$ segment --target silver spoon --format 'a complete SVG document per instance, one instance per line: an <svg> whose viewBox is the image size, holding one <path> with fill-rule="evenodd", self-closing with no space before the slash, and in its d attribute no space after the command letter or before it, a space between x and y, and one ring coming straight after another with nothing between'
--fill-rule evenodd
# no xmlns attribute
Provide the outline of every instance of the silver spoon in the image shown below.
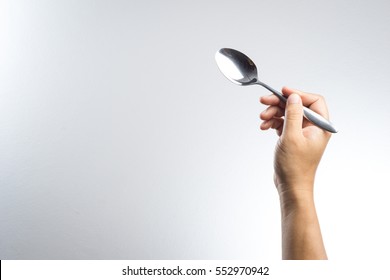
<svg viewBox="0 0 390 280"><path fill-rule="evenodd" d="M287 98L279 92L260 81L259 82L256 66L252 60L244 54L236 50L227 48L222 48L216 53L215 58L218 66L222 73L231 81L236 84L244 86L257 84L263 86L277 96L281 101L286 102ZM304 117L317 126L329 132L336 133L337 131L333 125L326 119L317 113L304 106L303 111Z"/></svg>

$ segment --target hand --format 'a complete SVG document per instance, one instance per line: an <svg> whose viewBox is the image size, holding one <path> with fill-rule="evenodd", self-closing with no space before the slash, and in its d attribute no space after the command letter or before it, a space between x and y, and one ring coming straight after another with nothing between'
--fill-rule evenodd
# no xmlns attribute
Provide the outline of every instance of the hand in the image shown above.
<svg viewBox="0 0 390 280"><path fill-rule="evenodd" d="M303 104L328 119L328 112L324 99L320 96L286 88L282 89L283 94L288 97L286 105L273 95L262 97L260 101L269 107L259 115L264 122L260 125L262 130L273 128L280 137L276 145L274 163L274 181L280 196L282 223L282 259L328 259L323 241L314 203L313 190L315 173L323 153L332 134L319 128L303 118Z"/></svg>
<svg viewBox="0 0 390 280"><path fill-rule="evenodd" d="M259 115L263 122L260 127L262 130L275 129L277 133L280 137L276 146L274 164L274 181L280 195L286 192L292 192L294 196L301 191L308 192L312 194L316 170L331 135L332 134L319 128L307 120L303 118L303 109L302 104L308 107L328 119L328 110L324 98L319 95L306 93L284 87L282 91L287 98L287 104L282 103L277 96L273 95L261 97L260 102L269 107Z"/></svg>

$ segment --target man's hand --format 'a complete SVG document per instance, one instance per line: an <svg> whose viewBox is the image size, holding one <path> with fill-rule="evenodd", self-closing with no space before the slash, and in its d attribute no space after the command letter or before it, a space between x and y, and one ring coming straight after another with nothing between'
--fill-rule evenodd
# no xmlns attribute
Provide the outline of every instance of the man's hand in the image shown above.
<svg viewBox="0 0 390 280"><path fill-rule="evenodd" d="M275 171L274 181L279 193L287 191L293 191L304 188L308 191L312 191L316 170L331 135L332 134L319 128L307 120L303 118L303 109L302 104L308 107L328 119L328 113L325 101L320 95L310 94L284 87L282 91L284 95L288 97L286 107L275 95L265 96L261 98L261 103L270 106L259 115L263 122L260 127L263 131L271 128L275 128L280 137L276 145L274 165Z"/></svg>
<svg viewBox="0 0 390 280"><path fill-rule="evenodd" d="M259 101L269 107L259 115L263 122L260 127L263 130L274 128L279 136L275 151L274 164L274 181L280 197L282 220L282 251L283 259L326 259L327 257L315 208L313 194L314 180L316 171L331 134L319 128L303 118L303 104L328 119L328 112L324 99L320 96L286 88L282 89L283 94L288 97L286 105L274 95L262 97Z"/></svg>

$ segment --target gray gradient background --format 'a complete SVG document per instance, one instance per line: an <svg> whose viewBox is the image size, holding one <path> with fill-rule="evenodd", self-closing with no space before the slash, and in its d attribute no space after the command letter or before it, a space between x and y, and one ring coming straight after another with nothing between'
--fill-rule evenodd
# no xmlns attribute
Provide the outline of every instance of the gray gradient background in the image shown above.
<svg viewBox="0 0 390 280"><path fill-rule="evenodd" d="M258 64L263 80L276 88L286 85L326 96L331 115L340 132L332 138L319 168L316 184L316 204L329 257L335 259L374 257L389 249L389 185L390 92L389 88L390 60L390 1L82 1L48 1L0 1L0 259L245 259L256 258L279 259L281 255L279 203L272 179L272 164L276 133L259 131L259 114L265 107L258 102L259 97L269 93L259 87L239 87L232 84L221 75L214 62L214 54L220 47L232 47L244 51Z"/></svg>

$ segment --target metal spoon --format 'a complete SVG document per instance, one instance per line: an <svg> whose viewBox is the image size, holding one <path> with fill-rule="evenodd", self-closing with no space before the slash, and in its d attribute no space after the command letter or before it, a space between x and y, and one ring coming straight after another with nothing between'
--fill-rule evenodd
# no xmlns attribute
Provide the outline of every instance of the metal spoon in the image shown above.
<svg viewBox="0 0 390 280"><path fill-rule="evenodd" d="M259 82L256 66L252 60L244 54L236 50L227 48L222 48L216 53L215 58L218 66L222 73L231 81L236 84L244 86L257 84L263 86L277 96L281 101L286 102L286 97L279 92L260 81ZM304 106L303 111L304 117L317 126L329 132L336 133L337 131L333 125L326 119L317 113Z"/></svg>

